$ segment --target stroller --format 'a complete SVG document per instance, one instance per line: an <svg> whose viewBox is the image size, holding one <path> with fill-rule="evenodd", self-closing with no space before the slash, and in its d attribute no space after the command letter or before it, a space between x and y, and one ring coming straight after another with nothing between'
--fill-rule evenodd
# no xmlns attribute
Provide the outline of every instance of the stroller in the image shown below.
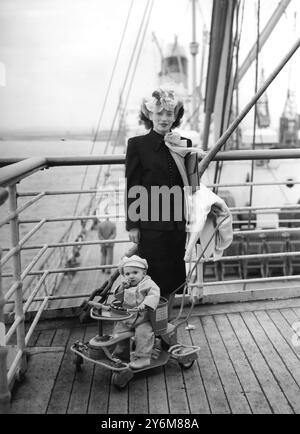
<svg viewBox="0 0 300 434"><path fill-rule="evenodd" d="M151 362L149 366L139 369L131 369L127 363L118 359L113 356L113 351L117 343L123 340L127 340L129 344L129 348L134 346L134 331L128 331L116 335L108 334L103 334L103 322L109 322L123 321L132 317L136 309L124 309L116 302L110 302L109 297L112 287L120 274L117 269L108 281L104 283L102 287L94 291L91 295L88 300L84 302L80 316L81 323L89 316L98 322L98 334L86 342L77 341L72 345L71 350L74 354L73 361L77 370L81 369L84 360L104 367L112 372L112 381L113 385L120 389L124 388L136 373L161 366L166 365L170 358L175 359L183 369L187 369L191 368L198 356L201 347L190 345L185 345L177 341L177 328L187 321L194 306L194 300L186 317L181 319L187 287L186 282L173 292L174 296L184 286L183 295L179 313L175 319L169 322L168 317L169 302L162 297L156 310L150 313L150 319L155 335L155 342L151 358ZM131 256L137 251L135 246L125 256ZM98 296L100 297L98 301L93 300Z"/></svg>

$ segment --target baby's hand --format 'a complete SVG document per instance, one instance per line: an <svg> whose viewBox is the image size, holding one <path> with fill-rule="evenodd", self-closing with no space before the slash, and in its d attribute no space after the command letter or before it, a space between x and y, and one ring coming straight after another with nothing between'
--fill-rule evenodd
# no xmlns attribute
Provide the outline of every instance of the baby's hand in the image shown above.
<svg viewBox="0 0 300 434"><path fill-rule="evenodd" d="M145 304L142 303L137 307L138 311L144 311L146 308Z"/></svg>
<svg viewBox="0 0 300 434"><path fill-rule="evenodd" d="M123 288L126 289L130 287L130 284L128 280L125 280L121 283L123 284Z"/></svg>

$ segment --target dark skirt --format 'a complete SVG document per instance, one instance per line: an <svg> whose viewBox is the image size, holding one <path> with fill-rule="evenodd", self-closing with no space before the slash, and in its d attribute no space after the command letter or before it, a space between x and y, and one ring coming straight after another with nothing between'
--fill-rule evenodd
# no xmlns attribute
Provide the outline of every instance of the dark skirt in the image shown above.
<svg viewBox="0 0 300 434"><path fill-rule="evenodd" d="M186 271L184 259L185 251L186 234L185 231L157 231L141 229L140 234L140 240L138 250L138 255L147 260L149 268L147 273L158 286L160 287L161 295L168 298L169 294L176 290L180 285L184 284L186 277ZM181 290L177 292L182 292L182 288Z"/></svg>

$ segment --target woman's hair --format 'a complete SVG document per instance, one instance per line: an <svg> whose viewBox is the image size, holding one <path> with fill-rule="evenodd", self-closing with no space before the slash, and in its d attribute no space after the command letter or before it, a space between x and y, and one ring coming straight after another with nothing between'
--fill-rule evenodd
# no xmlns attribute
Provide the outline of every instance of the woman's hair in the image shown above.
<svg viewBox="0 0 300 434"><path fill-rule="evenodd" d="M144 124L144 125L147 130L153 128L153 123L150 119L146 117L142 110L140 110L139 116L139 120L140 124ZM173 129L179 126L181 122L182 118L184 114L184 108L183 106L179 108L179 109L175 120L171 127L171 129Z"/></svg>

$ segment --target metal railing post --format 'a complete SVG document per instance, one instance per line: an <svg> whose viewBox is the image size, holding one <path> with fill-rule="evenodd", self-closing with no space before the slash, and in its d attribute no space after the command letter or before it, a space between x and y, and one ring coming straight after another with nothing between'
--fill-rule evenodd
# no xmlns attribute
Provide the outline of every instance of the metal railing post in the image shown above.
<svg viewBox="0 0 300 434"><path fill-rule="evenodd" d="M5 333L4 314L4 309L5 301L4 296L2 290L2 282L1 263L0 265L0 414L5 414L9 413L10 409L10 402L11 396L8 385L7 374L7 361L8 349L6 345ZM1 246L0 248L0 261L1 259Z"/></svg>
<svg viewBox="0 0 300 434"><path fill-rule="evenodd" d="M10 402L11 396L8 385L7 372L7 361L8 349L6 345L6 336L4 318L4 310L5 302L4 295L2 289L2 277L1 258L2 254L1 247L0 245L0 414L6 414L10 412ZM0 193L0 206L4 203L7 198L7 191L1 188Z"/></svg>
<svg viewBox="0 0 300 434"><path fill-rule="evenodd" d="M25 373L27 366L25 351L25 329L24 320L23 305L22 282L21 276L22 272L21 263L21 254L19 246L19 227L18 216L17 213L10 223L11 231L11 236L12 248L17 248L12 258L13 262L13 276L14 280L18 283L18 287L15 292L15 313L16 317L23 318L18 326L16 333L17 337L17 345L18 349L22 351L23 354L21 359L20 368L19 366L20 373ZM17 207L17 193L16 184L9 186L9 202L10 210L12 213L16 211Z"/></svg>

